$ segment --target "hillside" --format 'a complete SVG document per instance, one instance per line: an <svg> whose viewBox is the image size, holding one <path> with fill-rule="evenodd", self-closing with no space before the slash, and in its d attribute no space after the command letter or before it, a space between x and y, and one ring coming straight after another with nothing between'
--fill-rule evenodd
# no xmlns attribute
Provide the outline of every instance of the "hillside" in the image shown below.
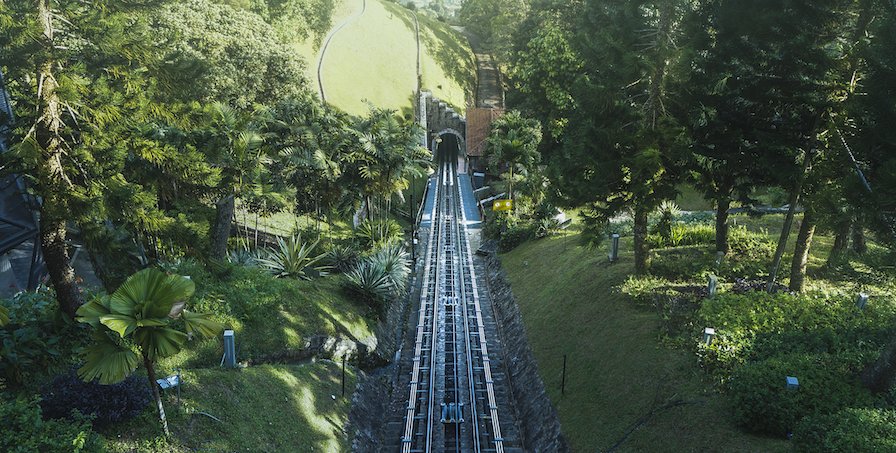
<svg viewBox="0 0 896 453"><path fill-rule="evenodd" d="M394 3L378 0L369 0L363 13L346 25L334 35L325 53L322 69L323 85L328 102L352 114L366 113L368 101L376 106L408 112L411 107L411 99L416 83L416 43L414 18L412 12ZM450 104L462 110L475 85L475 66L472 53L465 39L445 24L420 15L419 19L421 32L421 64L423 87ZM339 6L333 20L334 26L338 26L347 8ZM347 15L353 17L362 6L361 0L343 0L355 6L355 10ZM309 59L309 67L316 66L316 59Z"/></svg>

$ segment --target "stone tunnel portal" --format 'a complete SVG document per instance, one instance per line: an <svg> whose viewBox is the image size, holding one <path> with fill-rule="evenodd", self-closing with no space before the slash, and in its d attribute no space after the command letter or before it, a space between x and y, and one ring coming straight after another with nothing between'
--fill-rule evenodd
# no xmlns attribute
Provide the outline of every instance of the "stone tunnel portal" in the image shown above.
<svg viewBox="0 0 896 453"><path fill-rule="evenodd" d="M467 173L467 162L463 139L457 131L446 130L436 136L433 140L433 159L436 164L449 160L453 160L457 162L458 173Z"/></svg>

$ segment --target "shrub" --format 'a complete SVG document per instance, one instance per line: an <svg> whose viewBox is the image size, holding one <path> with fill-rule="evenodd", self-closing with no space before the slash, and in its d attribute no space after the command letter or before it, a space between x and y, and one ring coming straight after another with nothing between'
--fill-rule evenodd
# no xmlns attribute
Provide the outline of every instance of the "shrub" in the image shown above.
<svg viewBox="0 0 896 453"><path fill-rule="evenodd" d="M403 231L399 223L392 219L387 219L383 220L366 220L360 224L355 232L355 238L365 249L370 250L401 240L403 236Z"/></svg>
<svg viewBox="0 0 896 453"><path fill-rule="evenodd" d="M0 300L0 302L8 311L9 321L0 328L0 376L10 384L21 385L36 381L40 377L54 374L68 366L68 361L72 356L72 350L83 344L85 334L67 323L58 316L57 304L51 293L44 291L38 292L23 292L10 299Z"/></svg>
<svg viewBox="0 0 896 453"><path fill-rule="evenodd" d="M355 268L346 275L348 282L348 289L355 294L361 297L364 301L370 305L382 305L391 296L393 286L385 267L380 263L373 262L369 260L365 260L358 263Z"/></svg>
<svg viewBox="0 0 896 453"><path fill-rule="evenodd" d="M727 278L747 277L751 278L764 273L774 251L774 245L764 234L752 232L742 227L732 228L729 237L730 252L719 262L714 248L706 245L714 243L714 226L699 225L681 225L673 228L673 240L678 242L677 248L658 251L651 268L652 273L672 279L689 279L711 273ZM655 246L663 245L655 234L647 238ZM687 245L692 241L697 245Z"/></svg>
<svg viewBox="0 0 896 453"><path fill-rule="evenodd" d="M91 429L89 421L83 416L75 416L72 421L43 420L39 404L35 401L18 400L10 401L0 398L0 421L2 421L3 433L0 437L0 451L15 453L21 453L40 452L44 453L97 452L102 451L102 441Z"/></svg>
<svg viewBox="0 0 896 453"><path fill-rule="evenodd" d="M325 258L323 254L313 255L319 241L309 242L303 241L300 235L295 235L286 240L279 239L277 249L269 250L267 258L256 259L258 263L278 277L288 277L308 279L323 272L323 267L318 265Z"/></svg>
<svg viewBox="0 0 896 453"><path fill-rule="evenodd" d="M339 272L345 273L350 271L357 263L360 258L360 255L357 249L352 245L345 245L341 246L337 245L327 251L325 261L329 267Z"/></svg>
<svg viewBox="0 0 896 453"><path fill-rule="evenodd" d="M368 304L383 307L391 298L404 294L410 272L407 253L401 246L390 245L358 263L354 269L347 274L349 290L364 299Z"/></svg>
<svg viewBox="0 0 896 453"><path fill-rule="evenodd" d="M72 418L74 411L93 418L93 426L100 427L127 420L137 416L145 409L151 398L147 378L132 374L123 381L112 385L102 385L95 382L83 382L73 370L68 373L58 376L44 388L40 404L45 418Z"/></svg>
<svg viewBox="0 0 896 453"><path fill-rule="evenodd" d="M512 250L526 241L534 237L535 231L535 227L530 224L522 222L516 222L501 233L499 240L499 246L502 252L506 252Z"/></svg>
<svg viewBox="0 0 896 453"><path fill-rule="evenodd" d="M742 294L723 293L705 301L697 314L699 326L715 327L717 334L710 345L699 344L697 351L701 365L721 381L725 381L735 367L750 360L760 360L784 353L836 354L843 360L851 360L850 366L856 372L875 355L880 346L885 345L890 333L890 327L896 319L894 308L888 304L869 304L864 311L857 310L851 297L818 293L806 293L802 294L751 292Z"/></svg>
<svg viewBox="0 0 896 453"><path fill-rule="evenodd" d="M833 414L820 415L807 417L798 425L793 438L795 450L802 452L842 452L846 453L881 452L896 452L896 410L849 408Z"/></svg>
<svg viewBox="0 0 896 453"><path fill-rule="evenodd" d="M654 248L674 247L703 244L714 244L715 240L715 229L713 225L699 224L675 224L669 227L667 235L656 233L648 235L647 240L649 247Z"/></svg>
<svg viewBox="0 0 896 453"><path fill-rule="evenodd" d="M737 422L751 431L781 436L791 433L803 417L820 414L829 414L846 407L868 405L872 399L870 393L854 383L849 371L838 357L826 354L813 355L805 354L792 354L743 365L733 373L729 386L730 395L734 406L734 417ZM785 376L796 376L799 380L799 389L787 390Z"/></svg>

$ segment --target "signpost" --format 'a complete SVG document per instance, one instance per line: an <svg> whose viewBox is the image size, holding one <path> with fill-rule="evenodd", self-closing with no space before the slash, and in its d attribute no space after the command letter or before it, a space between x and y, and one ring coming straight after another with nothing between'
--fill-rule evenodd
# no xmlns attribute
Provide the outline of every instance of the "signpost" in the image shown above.
<svg viewBox="0 0 896 453"><path fill-rule="evenodd" d="M499 199L494 201L492 207L492 211L511 211L513 208L513 199Z"/></svg>

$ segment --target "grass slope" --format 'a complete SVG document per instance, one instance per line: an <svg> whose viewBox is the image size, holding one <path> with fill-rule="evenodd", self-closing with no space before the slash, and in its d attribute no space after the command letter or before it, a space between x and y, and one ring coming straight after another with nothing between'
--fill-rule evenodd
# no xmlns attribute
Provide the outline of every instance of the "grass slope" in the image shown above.
<svg viewBox="0 0 896 453"><path fill-rule="evenodd" d="M637 308L617 288L633 270L632 253L624 253L617 265L608 265L603 251L582 248L577 234L569 234L527 243L502 257L525 321L527 334L549 394L557 408L564 431L575 451L604 451L622 441L618 451L780 451L786 449L787 443L743 434L731 421L724 403L703 381L695 359L685 351L670 349L660 344L658 336L659 320L655 312ZM569 356L565 396L559 393L563 354ZM631 250L631 243L623 243L623 250Z"/></svg>
<svg viewBox="0 0 896 453"><path fill-rule="evenodd" d="M324 60L323 74L324 86L328 102L352 114L362 115L368 111L367 101L376 106L402 111L405 115L412 111L412 98L416 83L416 60L417 56L416 37L413 16L410 11L394 3L378 0L368 0L366 12L357 20L343 28L332 40ZM420 21L423 46L422 67L424 88L432 90L436 96L461 109L474 86L475 70L473 56L464 38L444 24L421 16Z"/></svg>
<svg viewBox="0 0 896 453"><path fill-rule="evenodd" d="M349 451L350 441L344 431L350 406L350 398L341 398L341 366L326 360L307 364L288 366L260 366L237 370L205 369L186 371L182 374L185 383L181 395L181 404L177 405L172 393L164 397L173 439L167 442L162 438L154 408L148 408L142 416L124 426L116 427L115 433L106 433L108 450L113 452L158 451L184 452L189 451L218 452L250 451L333 452ZM346 387L349 393L355 384L355 373L347 368ZM219 418L220 422L197 412L204 412Z"/></svg>
<svg viewBox="0 0 896 453"><path fill-rule="evenodd" d="M308 281L289 279L273 279L267 272L256 268L236 267L226 276L216 279L200 265L188 262L178 267L177 272L190 276L198 285L190 306L197 312L213 313L216 319L235 331L238 360L256 359L278 353L303 348L307 339L314 335L340 336L375 345L373 330L374 320L366 315L368 309L348 297L342 289L343 277L335 275ZM196 342L177 355L162 361L161 372L170 372L177 368L218 366L223 354L223 347L220 338Z"/></svg>

